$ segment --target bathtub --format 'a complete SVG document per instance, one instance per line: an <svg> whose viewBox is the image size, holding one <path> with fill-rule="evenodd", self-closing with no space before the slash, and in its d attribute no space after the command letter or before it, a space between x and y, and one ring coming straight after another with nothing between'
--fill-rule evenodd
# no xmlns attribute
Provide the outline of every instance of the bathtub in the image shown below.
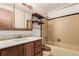
<svg viewBox="0 0 79 59"><path fill-rule="evenodd" d="M51 48L51 56L79 56L79 51L72 50L61 47L56 46L47 44L45 45L48 46Z"/></svg>

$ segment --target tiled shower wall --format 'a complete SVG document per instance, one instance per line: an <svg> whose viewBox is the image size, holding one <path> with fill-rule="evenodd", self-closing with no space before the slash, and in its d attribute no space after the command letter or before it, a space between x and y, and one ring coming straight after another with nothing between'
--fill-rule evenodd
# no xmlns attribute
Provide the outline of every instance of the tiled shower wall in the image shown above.
<svg viewBox="0 0 79 59"><path fill-rule="evenodd" d="M39 26L38 23L33 23L33 29L32 33L34 34L31 35L36 36L41 36L40 24ZM33 21L38 20L40 21L41 20L36 17L33 17Z"/></svg>

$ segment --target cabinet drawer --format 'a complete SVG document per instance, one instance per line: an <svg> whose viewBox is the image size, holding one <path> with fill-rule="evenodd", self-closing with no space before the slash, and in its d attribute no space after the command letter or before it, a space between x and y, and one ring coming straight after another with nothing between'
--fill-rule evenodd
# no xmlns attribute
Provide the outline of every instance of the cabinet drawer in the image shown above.
<svg viewBox="0 0 79 59"><path fill-rule="evenodd" d="M39 48L35 48L35 54L36 54L40 51L42 51L42 46L37 47Z"/></svg>
<svg viewBox="0 0 79 59"><path fill-rule="evenodd" d="M34 56L34 44L35 43L31 42L27 44L24 44L23 49L23 56Z"/></svg>
<svg viewBox="0 0 79 59"><path fill-rule="evenodd" d="M42 44L42 40L41 39L36 41L35 42L35 48L41 46Z"/></svg>

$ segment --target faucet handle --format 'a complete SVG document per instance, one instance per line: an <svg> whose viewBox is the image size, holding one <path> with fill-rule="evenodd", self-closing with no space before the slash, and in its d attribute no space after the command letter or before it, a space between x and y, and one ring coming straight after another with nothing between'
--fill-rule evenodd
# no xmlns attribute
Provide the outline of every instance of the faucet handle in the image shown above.
<svg viewBox="0 0 79 59"><path fill-rule="evenodd" d="M22 38L22 36L20 35L17 36L18 38Z"/></svg>

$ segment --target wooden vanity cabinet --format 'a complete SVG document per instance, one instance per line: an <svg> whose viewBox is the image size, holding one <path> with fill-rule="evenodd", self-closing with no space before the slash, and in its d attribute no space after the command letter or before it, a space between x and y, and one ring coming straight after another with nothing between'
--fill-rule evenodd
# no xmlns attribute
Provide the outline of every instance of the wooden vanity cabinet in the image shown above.
<svg viewBox="0 0 79 59"><path fill-rule="evenodd" d="M23 45L23 56L34 56L34 42L29 42L31 43L27 43Z"/></svg>
<svg viewBox="0 0 79 59"><path fill-rule="evenodd" d="M22 46L15 46L13 47L12 47L4 49L1 50L1 54L0 55L3 56L22 56Z"/></svg>
<svg viewBox="0 0 79 59"><path fill-rule="evenodd" d="M20 45L7 48L3 49L0 50L0 55L3 56L42 56L42 40L40 40L42 39L31 42Z"/></svg>
<svg viewBox="0 0 79 59"><path fill-rule="evenodd" d="M42 56L42 40L36 40L36 41L28 43L23 45L23 55L26 56Z"/></svg>
<svg viewBox="0 0 79 59"><path fill-rule="evenodd" d="M36 40L34 43L34 55L37 56L42 56L43 55L42 50L42 40L40 39L41 40Z"/></svg>

